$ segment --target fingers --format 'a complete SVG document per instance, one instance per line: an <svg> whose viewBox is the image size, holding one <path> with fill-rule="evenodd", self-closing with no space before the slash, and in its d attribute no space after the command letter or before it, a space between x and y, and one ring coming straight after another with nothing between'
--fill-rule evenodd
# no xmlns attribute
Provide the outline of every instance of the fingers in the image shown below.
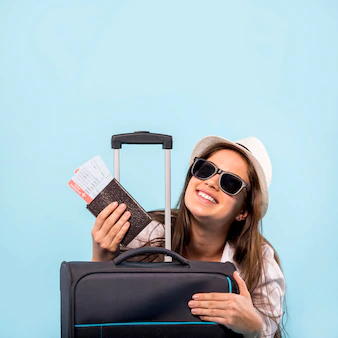
<svg viewBox="0 0 338 338"><path fill-rule="evenodd" d="M233 299L234 295L235 294L222 292L221 293L215 292L211 292L209 293L198 293L193 295L192 297L194 301L225 301Z"/></svg>
<svg viewBox="0 0 338 338"><path fill-rule="evenodd" d="M103 236L102 235L103 239L101 243L101 247L109 250L113 247L114 248L122 241L125 235L129 228L130 224L128 221L131 215L129 211L126 211L116 223L113 223L113 225L110 229L108 233Z"/></svg>
<svg viewBox="0 0 338 338"><path fill-rule="evenodd" d="M213 317L217 317L222 318L220 317L224 316L224 310L220 309L211 309L199 308L195 308L191 310L192 314L200 316Z"/></svg>
<svg viewBox="0 0 338 338"><path fill-rule="evenodd" d="M117 202L113 202L104 209L101 212L97 217L96 221L92 230L93 243L96 243L96 252L100 248L106 250L114 252L117 250L120 243L123 239L131 224L128 221L131 216L130 212L126 210L126 205L122 203L119 206Z"/></svg>
<svg viewBox="0 0 338 338"><path fill-rule="evenodd" d="M236 270L234 273L234 278L237 283L239 287L240 295L241 295L247 298L250 297L251 300L251 298L250 294L244 281L240 276Z"/></svg>
<svg viewBox="0 0 338 338"><path fill-rule="evenodd" d="M235 310L236 296L238 297L240 296L236 294L222 293L205 293L201 294L197 294L193 296L194 299L187 304L191 309L191 313L196 316L199 316L201 320L219 323L227 327L232 328Z"/></svg>
<svg viewBox="0 0 338 338"><path fill-rule="evenodd" d="M191 313L196 316L199 316L201 320L207 321L216 322L223 325L228 326L232 323L231 322L232 315L231 317L232 308L228 305L230 302L219 301L214 303L206 301L200 302L194 302L194 307L192 307L191 300L188 304L191 309Z"/></svg>
<svg viewBox="0 0 338 338"><path fill-rule="evenodd" d="M101 236L105 236L109 233L114 235L115 234L116 235L117 233L128 219L129 219L131 215L129 211L126 211L126 205L122 203L108 216L101 227L102 228L98 231L101 233Z"/></svg>
<svg viewBox="0 0 338 338"><path fill-rule="evenodd" d="M92 234L100 232L101 235L105 236L120 218L121 216L124 212L126 208L126 205L122 203L119 206L117 202L114 202L110 204L100 212L96 219L94 226L92 230ZM127 221L130 217L130 212L124 219L124 221Z"/></svg>
<svg viewBox="0 0 338 338"><path fill-rule="evenodd" d="M123 239L130 226L130 222L126 222L117 233L118 234L109 235L109 234L105 237L103 239L100 243L100 247L105 250L111 251L112 252L116 252L118 249L119 245Z"/></svg>
<svg viewBox="0 0 338 338"><path fill-rule="evenodd" d="M229 308L230 304L233 299L234 298L232 294L222 293L207 293L203 294L198 294L193 296L193 300L192 300L188 302L188 306L192 309L192 314L195 309L219 309L224 310Z"/></svg>
<svg viewBox="0 0 338 338"><path fill-rule="evenodd" d="M113 202L110 204L100 212L96 219L93 229L93 231L99 231L107 218L113 211L117 208L118 204L117 202Z"/></svg>
<svg viewBox="0 0 338 338"><path fill-rule="evenodd" d="M130 222L126 222L121 228L119 232L116 235L113 241L112 242L114 245L114 241L116 245L120 244L125 236L130 226Z"/></svg>

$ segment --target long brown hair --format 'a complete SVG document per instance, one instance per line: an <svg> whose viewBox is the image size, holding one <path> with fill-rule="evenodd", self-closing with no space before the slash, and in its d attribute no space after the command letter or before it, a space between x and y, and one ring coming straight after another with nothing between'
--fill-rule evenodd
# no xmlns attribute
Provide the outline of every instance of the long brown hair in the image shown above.
<svg viewBox="0 0 338 338"><path fill-rule="evenodd" d="M285 332L284 325L279 323L279 318L272 315L275 312L271 303L269 300L257 299L254 298L253 292L260 282L264 272L263 255L262 251L264 244L269 245L274 251L274 258L280 267L280 261L276 252L272 246L265 238L262 234L262 213L261 209L262 201L262 196L260 183L255 169L245 152L230 144L218 143L206 149L199 157L207 159L219 150L228 149L239 153L247 163L250 189L247 193L244 209L248 211L248 215L245 220L241 221L234 220L230 228L226 241L230 243L234 248L234 260L247 286L248 290L252 296L252 301L257 310L270 318L276 323L278 328L274 336L276 338L282 338L282 332ZM188 169L183 189L177 204L177 209L172 210L172 250L182 255L186 246L190 243L191 229L190 212L186 207L184 199L187 187L192 176L190 168ZM149 213L154 219L164 225L164 215L163 211L154 211ZM164 242L163 239L156 238L150 245L163 246ZM267 312L261 310L263 306ZM257 309L258 304L260 309Z"/></svg>

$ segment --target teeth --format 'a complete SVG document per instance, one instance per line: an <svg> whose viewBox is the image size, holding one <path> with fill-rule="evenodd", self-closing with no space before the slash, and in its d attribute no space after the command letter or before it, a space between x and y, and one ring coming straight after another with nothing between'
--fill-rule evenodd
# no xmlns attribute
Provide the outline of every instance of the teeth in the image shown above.
<svg viewBox="0 0 338 338"><path fill-rule="evenodd" d="M214 199L210 196L203 192L199 191L198 194L200 196L207 200L211 201L211 202L216 204L217 203L215 199Z"/></svg>

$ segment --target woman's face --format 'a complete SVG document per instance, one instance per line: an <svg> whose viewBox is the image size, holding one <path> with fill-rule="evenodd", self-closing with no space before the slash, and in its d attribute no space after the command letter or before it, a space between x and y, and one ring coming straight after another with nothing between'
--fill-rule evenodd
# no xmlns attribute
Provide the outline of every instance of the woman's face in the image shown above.
<svg viewBox="0 0 338 338"><path fill-rule="evenodd" d="M216 175L206 180L200 180L193 176L190 180L185 195L185 204L195 220L200 223L209 226L214 225L222 226L231 224L238 215L244 212L243 207L247 193L246 189L242 189L240 193L234 196L230 196L222 191L219 186L219 174ZM232 150L225 149L216 152L207 159L213 163L219 168L225 171L236 174L248 183L249 179L247 171L247 164L240 154Z"/></svg>

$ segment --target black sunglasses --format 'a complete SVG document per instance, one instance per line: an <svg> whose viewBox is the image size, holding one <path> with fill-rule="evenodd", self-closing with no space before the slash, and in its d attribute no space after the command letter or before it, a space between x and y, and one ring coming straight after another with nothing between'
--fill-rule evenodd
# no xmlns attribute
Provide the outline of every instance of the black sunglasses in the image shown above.
<svg viewBox="0 0 338 338"><path fill-rule="evenodd" d="M227 172L222 170L218 168L211 162L204 159L195 157L193 164L191 168L191 174L195 177L201 180L206 180L212 177L217 174L221 175L219 176L219 185L222 191L229 195L234 196L238 194L245 187L249 192L249 185L238 176L232 173Z"/></svg>

